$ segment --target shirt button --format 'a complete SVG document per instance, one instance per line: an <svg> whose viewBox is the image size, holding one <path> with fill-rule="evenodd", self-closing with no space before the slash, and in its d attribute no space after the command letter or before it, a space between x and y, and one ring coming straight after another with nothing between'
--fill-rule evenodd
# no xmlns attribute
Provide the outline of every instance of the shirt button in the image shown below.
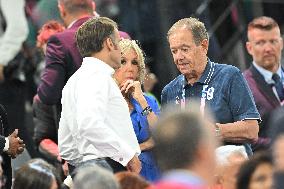
<svg viewBox="0 0 284 189"><path fill-rule="evenodd" d="M119 161L123 161L123 158L119 158Z"/></svg>

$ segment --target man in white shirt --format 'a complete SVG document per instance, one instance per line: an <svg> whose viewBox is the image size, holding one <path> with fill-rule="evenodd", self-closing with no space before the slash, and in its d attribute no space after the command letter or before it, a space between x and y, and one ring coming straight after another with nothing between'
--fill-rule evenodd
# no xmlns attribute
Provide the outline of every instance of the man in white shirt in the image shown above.
<svg viewBox="0 0 284 189"><path fill-rule="evenodd" d="M95 163L104 166L106 158L111 165L114 172L120 171L119 165L124 167L133 172L139 173L141 168L140 162L137 157L140 153L140 149L132 125L126 101L124 100L120 91L112 76L114 69L121 67L121 51L118 43L120 39L116 23L108 18L102 17L97 18L92 18L83 24L76 33L76 40L79 51L84 58L82 65L70 78L64 88L62 94L62 111L59 125L58 138L59 149L61 157L67 161L72 172L73 169L87 163Z"/></svg>

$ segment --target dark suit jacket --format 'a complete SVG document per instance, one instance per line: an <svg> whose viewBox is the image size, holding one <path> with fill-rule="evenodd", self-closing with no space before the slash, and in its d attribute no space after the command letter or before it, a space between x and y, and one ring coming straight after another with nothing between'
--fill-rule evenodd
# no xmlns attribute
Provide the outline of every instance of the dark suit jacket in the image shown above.
<svg viewBox="0 0 284 189"><path fill-rule="evenodd" d="M71 76L81 65L82 61L82 57L79 52L77 48L75 37L75 33L80 26L87 20L91 17L85 17L76 21L71 27L60 33L58 33L50 37L47 44L46 57L46 66L44 70L43 74L41 78L41 83L39 87L37 92L40 99L43 103L48 105L52 105L60 103L61 96L62 94L62 90L67 81Z"/></svg>
<svg viewBox="0 0 284 189"><path fill-rule="evenodd" d="M275 109L280 106L280 102L279 101L275 95L272 89L272 86L267 83L261 73L252 65L251 67L244 72L244 76L246 79L254 97L255 102L262 119L262 121L260 124L260 131L259 136L264 138L268 136L269 135L268 120L270 116L270 113Z"/></svg>
<svg viewBox="0 0 284 189"><path fill-rule="evenodd" d="M0 103L0 153L3 159L2 167L3 171L3 173L7 178L6 185L5 183L5 188L9 189L11 188L12 180L12 175L11 160L7 153L3 153L3 151L5 144L5 136L7 136L9 135L8 131L9 133L8 127L9 127L8 123L6 110L4 108Z"/></svg>

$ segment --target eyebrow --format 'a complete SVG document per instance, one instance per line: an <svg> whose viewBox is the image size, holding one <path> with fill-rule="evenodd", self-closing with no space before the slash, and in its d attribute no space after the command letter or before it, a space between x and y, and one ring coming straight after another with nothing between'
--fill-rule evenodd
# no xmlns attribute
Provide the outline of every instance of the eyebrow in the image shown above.
<svg viewBox="0 0 284 189"><path fill-rule="evenodd" d="M180 45L176 47L169 47L172 49L176 49L184 47L186 47L190 48L192 46L185 44L181 44L183 45Z"/></svg>

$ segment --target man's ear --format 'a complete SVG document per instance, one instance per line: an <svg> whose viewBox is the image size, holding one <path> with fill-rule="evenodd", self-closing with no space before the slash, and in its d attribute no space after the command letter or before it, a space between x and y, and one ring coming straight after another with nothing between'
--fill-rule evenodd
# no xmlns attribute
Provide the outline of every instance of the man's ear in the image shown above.
<svg viewBox="0 0 284 189"><path fill-rule="evenodd" d="M209 44L207 39L203 39L201 43L202 48L204 51L204 53L205 51L207 55L208 49Z"/></svg>
<svg viewBox="0 0 284 189"><path fill-rule="evenodd" d="M251 42L247 41L246 44L246 48L249 54L252 55L252 52L251 54L252 50L252 47Z"/></svg>
<svg viewBox="0 0 284 189"><path fill-rule="evenodd" d="M66 12L64 6L62 4L58 3L58 7L60 14L60 15L63 19L66 15Z"/></svg>
<svg viewBox="0 0 284 189"><path fill-rule="evenodd" d="M109 50L113 50L114 49L114 45L111 39L111 38L108 37L105 41L104 43L105 47Z"/></svg>

